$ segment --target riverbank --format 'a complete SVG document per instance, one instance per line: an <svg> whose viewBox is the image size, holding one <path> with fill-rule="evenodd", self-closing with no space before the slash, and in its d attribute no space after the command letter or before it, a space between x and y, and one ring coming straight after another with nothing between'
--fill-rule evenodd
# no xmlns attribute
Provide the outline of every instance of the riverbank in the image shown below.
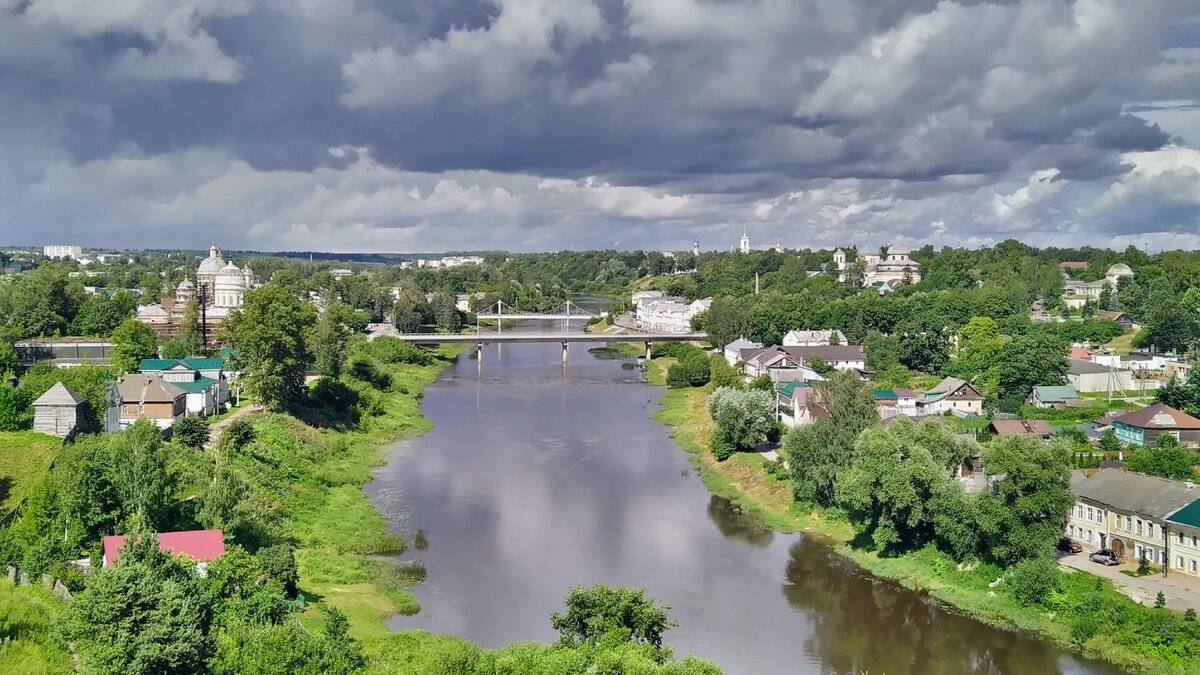
<svg viewBox="0 0 1200 675"><path fill-rule="evenodd" d="M393 441L426 433L432 426L420 411L420 392L469 347L460 344L436 349L437 360L429 365L396 364L383 368L392 383L386 390L372 389L380 414L366 418L353 429L317 431L288 416L256 415L251 418L260 436L265 432L272 436L272 445L282 450L309 453L318 460L294 475L297 479L286 487L292 494L281 497L283 503L295 505L281 526L285 534L298 540L296 555L301 591L309 601L301 621L312 630L324 622L323 608L334 605L349 618L351 634L368 647L391 634L384 621L390 616L416 614L421 606L406 588L423 579L422 567L396 564L390 556L404 552L408 542L387 532L387 524L362 488L372 479L372 469L387 462Z"/></svg>
<svg viewBox="0 0 1200 675"><path fill-rule="evenodd" d="M927 549L894 558L882 558L874 552L849 546L854 530L846 520L820 511L799 507L794 500L789 483L766 473L760 454L741 453L719 463L709 450L715 430L705 404L712 385L694 389L664 389L653 419L669 428L672 437L688 454L706 487L779 532L800 532L818 538L877 577L894 581L923 593L942 606L998 628L1031 633L1058 646L1131 670L1159 673L1200 673L1200 665L1181 659L1170 645L1156 644L1153 637L1137 631L1152 620L1154 611L1131 602L1108 582L1084 573L1063 573L1060 604L1065 608L1095 603L1120 614L1126 632L1137 634L1112 636L1098 632L1093 624L1090 632L1079 629L1078 612L1025 607L1003 592L994 590L988 585L1004 571L992 565L960 566L937 550ZM661 357L648 363L647 380L665 387L665 372L674 360Z"/></svg>

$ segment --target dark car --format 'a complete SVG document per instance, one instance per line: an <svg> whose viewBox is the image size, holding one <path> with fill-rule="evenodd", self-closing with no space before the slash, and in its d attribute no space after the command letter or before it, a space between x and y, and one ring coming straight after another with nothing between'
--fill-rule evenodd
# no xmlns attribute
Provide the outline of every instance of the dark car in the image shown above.
<svg viewBox="0 0 1200 675"><path fill-rule="evenodd" d="M1120 556L1112 550L1103 549L1095 552L1089 555L1089 560L1109 566L1120 564L1121 560Z"/></svg>
<svg viewBox="0 0 1200 675"><path fill-rule="evenodd" d="M1077 542L1068 537L1063 537L1058 541L1057 548L1058 550L1070 553L1077 553L1082 551L1082 546Z"/></svg>

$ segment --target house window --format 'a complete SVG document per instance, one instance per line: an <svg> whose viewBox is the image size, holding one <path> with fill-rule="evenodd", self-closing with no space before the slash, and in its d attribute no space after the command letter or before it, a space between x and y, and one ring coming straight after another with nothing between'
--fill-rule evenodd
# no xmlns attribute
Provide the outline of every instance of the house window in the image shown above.
<svg viewBox="0 0 1200 675"><path fill-rule="evenodd" d="M1191 559L1190 562L1190 570L1194 575L1197 571L1197 562L1195 559Z"/></svg>
<svg viewBox="0 0 1200 675"><path fill-rule="evenodd" d="M1191 538L1191 545L1193 548L1197 547L1197 538L1194 534Z"/></svg>
<svg viewBox="0 0 1200 675"><path fill-rule="evenodd" d="M1090 507L1088 507L1087 512L1087 518L1089 521L1093 519L1093 509Z"/></svg>
<svg viewBox="0 0 1200 675"><path fill-rule="evenodd" d="M1132 521L1130 516L1126 516L1125 519L1125 530L1128 531L1132 531Z"/></svg>
<svg viewBox="0 0 1200 675"><path fill-rule="evenodd" d="M1177 533L1178 543L1182 545L1184 542L1184 536L1182 532L1178 532L1180 533Z"/></svg>
<svg viewBox="0 0 1200 675"><path fill-rule="evenodd" d="M1104 522L1103 521L1103 512L1097 508L1095 522L1100 523Z"/></svg>
<svg viewBox="0 0 1200 675"><path fill-rule="evenodd" d="M124 414L128 414L129 412L129 406L127 405L122 405L121 408L121 413Z"/></svg>
<svg viewBox="0 0 1200 675"><path fill-rule="evenodd" d="M1176 564L1176 568L1179 569L1183 569L1184 565L1182 556L1177 556Z"/></svg>
<svg viewBox="0 0 1200 675"><path fill-rule="evenodd" d="M1143 531L1143 524L1142 522L1139 518L1136 522L1136 534L1141 535Z"/></svg>
<svg viewBox="0 0 1200 675"><path fill-rule="evenodd" d="M1154 527L1153 523L1148 522L1146 523L1147 529L1147 536L1153 539L1154 535Z"/></svg>
<svg viewBox="0 0 1200 675"><path fill-rule="evenodd" d="M138 404L138 409L137 411L139 415L143 414L145 410L144 404Z"/></svg>

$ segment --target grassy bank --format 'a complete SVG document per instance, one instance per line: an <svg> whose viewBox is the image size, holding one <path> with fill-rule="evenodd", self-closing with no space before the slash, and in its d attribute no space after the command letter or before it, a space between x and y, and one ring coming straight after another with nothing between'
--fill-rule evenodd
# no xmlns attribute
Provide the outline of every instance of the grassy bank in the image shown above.
<svg viewBox="0 0 1200 675"><path fill-rule="evenodd" d="M19 431L15 432L0 432L0 457L5 458L0 464L0 518L14 509L46 475L62 447L61 439L32 431Z"/></svg>
<svg viewBox="0 0 1200 675"><path fill-rule="evenodd" d="M876 552L852 547L853 527L844 519L796 505L789 483L766 473L761 456L751 453L737 454L725 462L718 462L709 449L716 430L705 405L712 385L694 389L664 389L654 420L668 427L674 440L690 454L690 459L707 487L778 531L812 534L832 544L836 550L880 578L890 579L922 592L946 608L1003 629L1029 632L1062 647L1130 669L1158 673L1200 673L1200 664L1177 659L1171 645L1154 644L1153 636L1143 636L1146 625L1154 621L1153 609L1139 607L1115 589L1111 582L1080 572L1064 573L1062 589L1054 595L1051 609L1024 607L1006 592L995 592L988 585L1005 571L991 565L958 566L949 557L931 548L898 557L881 557ZM1124 632L1116 636L1079 631L1077 617L1097 610L1098 606L1121 617ZM665 373L674 360L662 357L649 363L648 380L665 386Z"/></svg>
<svg viewBox="0 0 1200 675"><path fill-rule="evenodd" d="M322 622L324 606L336 606L350 618L351 634L369 644L390 634L384 622L391 615L416 613L421 607L406 589L421 573L382 556L405 551L406 541L387 533L387 524L361 488L371 480L371 470L386 461L391 441L426 433L432 426L419 410L419 394L465 348L445 346L437 352L441 359L428 366L400 364L385 367L392 384L385 390L375 390L382 414L367 418L350 431L318 431L288 416L263 414L250 417L261 443L273 456L251 457L244 468L253 473L258 492L281 510L280 534L296 540L301 591L310 603L301 620L313 629Z"/></svg>
<svg viewBox="0 0 1200 675"><path fill-rule="evenodd" d="M33 675L70 672L72 668L72 661L66 647L55 634L54 621L62 606L62 601L38 587L16 587L6 579L0 578L0 672Z"/></svg>

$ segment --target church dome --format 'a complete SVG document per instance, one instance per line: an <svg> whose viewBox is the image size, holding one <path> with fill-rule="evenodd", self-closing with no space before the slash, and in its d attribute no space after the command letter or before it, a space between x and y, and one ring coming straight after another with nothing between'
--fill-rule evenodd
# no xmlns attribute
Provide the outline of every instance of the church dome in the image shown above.
<svg viewBox="0 0 1200 675"><path fill-rule="evenodd" d="M1111 266L1108 270L1106 274L1107 277L1130 277L1134 276L1133 270L1127 265L1123 263L1118 263Z"/></svg>
<svg viewBox="0 0 1200 675"><path fill-rule="evenodd" d="M197 269L197 274L204 275L212 275L216 274L226 266L225 262L221 257L220 252L214 244L209 249L210 254L206 259L202 260Z"/></svg>
<svg viewBox="0 0 1200 675"><path fill-rule="evenodd" d="M910 254L911 250L901 242L896 242L888 247L888 255L902 255L906 256Z"/></svg>
<svg viewBox="0 0 1200 675"><path fill-rule="evenodd" d="M177 290L185 291L188 290L194 290L195 286L194 286L193 282L186 278L185 278L178 284Z"/></svg>
<svg viewBox="0 0 1200 675"><path fill-rule="evenodd" d="M242 270L234 264L231 261L217 272L215 285L218 290L240 290L245 288L246 282Z"/></svg>

